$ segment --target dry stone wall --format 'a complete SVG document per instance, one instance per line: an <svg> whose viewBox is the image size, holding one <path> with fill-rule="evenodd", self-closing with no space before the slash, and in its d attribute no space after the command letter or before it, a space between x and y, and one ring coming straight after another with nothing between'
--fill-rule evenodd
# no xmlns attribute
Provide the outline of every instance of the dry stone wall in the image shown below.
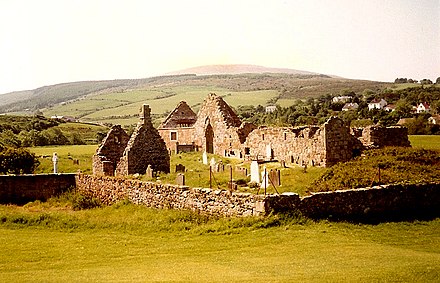
<svg viewBox="0 0 440 283"><path fill-rule="evenodd" d="M237 193L233 193L223 190L214 190L203 188L191 188L184 186L180 186L135 180L126 179L115 177L97 176L83 175L81 174L77 176L77 190L87 195L100 199L103 203L108 205L122 200L127 199L134 203L154 208L187 209L213 215L234 216L249 216L255 214L255 203L262 197L251 194Z"/></svg>
<svg viewBox="0 0 440 283"><path fill-rule="evenodd" d="M358 134L363 145L368 148L379 148L387 146L398 146L407 147L411 146L408 137L408 132L406 127L398 126L389 127L375 126L370 126L361 130L362 132L361 136Z"/></svg>
<svg viewBox="0 0 440 283"><path fill-rule="evenodd" d="M440 184L421 184L387 185L369 188L319 193L300 198L296 193L284 193L280 195L257 195L246 193L232 193L228 191L186 187L112 177L83 175L79 174L77 178L77 189L83 193L98 198L105 204L112 204L121 200L128 199L134 203L156 208L187 209L213 215L234 216L266 215L270 213L277 213L297 211L308 217L357 220L405 219L415 217L440 216Z"/></svg>

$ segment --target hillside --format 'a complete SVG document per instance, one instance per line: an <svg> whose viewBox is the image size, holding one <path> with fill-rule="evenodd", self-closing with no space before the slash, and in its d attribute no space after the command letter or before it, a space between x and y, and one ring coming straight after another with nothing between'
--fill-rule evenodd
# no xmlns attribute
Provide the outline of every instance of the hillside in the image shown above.
<svg viewBox="0 0 440 283"><path fill-rule="evenodd" d="M87 122L115 123L125 125L136 123L138 110L141 104L149 104L155 118L161 118L172 110L180 101L185 100L196 112L208 93L214 92L223 97L233 108L242 105L265 106L269 104L277 104L284 107L292 105L296 100L325 95L338 95L347 91L361 93L367 90L377 93L393 84L387 83L339 78L309 72L286 69L268 68L250 65L219 65L186 69L181 73L193 71L200 74L172 75L141 79L123 80L74 82L42 87L34 90L5 94L0 95L0 113L25 113L30 114L36 111L41 111L45 116L60 115L75 117ZM221 74L201 75L206 73L223 72L245 72L238 74Z"/></svg>

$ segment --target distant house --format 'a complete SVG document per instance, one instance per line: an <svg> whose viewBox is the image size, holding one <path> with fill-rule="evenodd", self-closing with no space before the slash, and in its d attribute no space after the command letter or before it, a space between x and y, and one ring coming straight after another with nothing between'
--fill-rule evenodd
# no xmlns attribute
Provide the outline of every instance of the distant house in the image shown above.
<svg viewBox="0 0 440 283"><path fill-rule="evenodd" d="M77 119L73 117L69 116L62 116L54 115L56 116L51 116L51 119L56 119L61 120L67 122L77 122Z"/></svg>
<svg viewBox="0 0 440 283"><path fill-rule="evenodd" d="M440 115L436 115L428 118L428 122L435 125L440 125Z"/></svg>
<svg viewBox="0 0 440 283"><path fill-rule="evenodd" d="M265 111L267 113L271 113L275 111L276 109L276 105L268 105L270 106L266 106Z"/></svg>
<svg viewBox="0 0 440 283"><path fill-rule="evenodd" d="M387 105L383 108L383 109L389 112L391 112L395 111L396 106L394 105L396 104L389 104Z"/></svg>
<svg viewBox="0 0 440 283"><path fill-rule="evenodd" d="M347 102L351 100L352 98L352 96L336 96L338 97L333 97L332 102L334 103L343 102Z"/></svg>
<svg viewBox="0 0 440 283"><path fill-rule="evenodd" d="M368 106L369 110L378 109L383 109L387 104L387 102L383 99L375 99L369 103Z"/></svg>
<svg viewBox="0 0 440 283"><path fill-rule="evenodd" d="M347 103L343 106L342 111L357 110L359 106L357 103Z"/></svg>
<svg viewBox="0 0 440 283"><path fill-rule="evenodd" d="M430 111L430 105L428 103L424 102L425 103L420 103L417 107L416 112L419 113L429 113Z"/></svg>

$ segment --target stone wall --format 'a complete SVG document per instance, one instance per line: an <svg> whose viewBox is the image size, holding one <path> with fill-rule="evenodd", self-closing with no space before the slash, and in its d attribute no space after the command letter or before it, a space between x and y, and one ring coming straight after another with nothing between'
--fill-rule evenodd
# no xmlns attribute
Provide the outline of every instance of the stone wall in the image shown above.
<svg viewBox="0 0 440 283"><path fill-rule="evenodd" d="M324 136L321 128L317 127L284 128L280 127L260 127L250 133L244 144L246 154L249 154L253 159L257 158L266 160L275 159L297 164L302 165L321 166L325 166Z"/></svg>
<svg viewBox="0 0 440 283"><path fill-rule="evenodd" d="M184 145L192 145L194 144L194 147L196 147L194 140L194 128L190 127L182 127L180 128L174 128L170 129L166 128L159 128L158 131L160 135L164 141L168 150L172 152L176 152L177 148L177 144ZM171 134L174 133L176 134Z"/></svg>
<svg viewBox="0 0 440 283"><path fill-rule="evenodd" d="M134 180L125 179L116 177L97 176L83 175L81 174L77 176L77 190L85 194L100 199L103 203L109 205L121 200L127 199L134 203L156 208L187 209L213 215L234 216L247 216L255 214L255 203L262 197L251 194L237 193L233 193L223 190L215 190L200 188L191 188L184 186L179 186Z"/></svg>
<svg viewBox="0 0 440 283"><path fill-rule="evenodd" d="M410 142L408 138L408 132L406 127L398 126L389 127L375 126L370 126L362 129L362 134L360 138L361 141L364 146L370 148L379 148L387 146L400 146L407 147L411 146Z"/></svg>
<svg viewBox="0 0 440 283"><path fill-rule="evenodd" d="M77 175L77 189L86 194L98 198L105 204L111 204L121 200L128 199L134 203L156 208L186 209L214 215L233 216L264 215L271 213L298 211L305 216L313 218L324 218L358 220L405 219L415 217L440 216L440 184L398 185L387 185L370 188L319 193L301 198L296 193L286 193L279 195L256 195L248 193L232 193L228 191L186 187L112 177L83 175Z"/></svg>
<svg viewBox="0 0 440 283"><path fill-rule="evenodd" d="M20 204L24 204L31 201L39 200L44 201L53 196L59 195L67 190L76 186L75 174L40 174L38 175L0 175L0 203L7 204L7 203Z"/></svg>
<svg viewBox="0 0 440 283"><path fill-rule="evenodd" d="M128 143L130 137L128 135L121 127L120 125L114 125L107 134L107 135L103 140L92 159L93 163L93 174L113 176L118 162L124 151Z"/></svg>

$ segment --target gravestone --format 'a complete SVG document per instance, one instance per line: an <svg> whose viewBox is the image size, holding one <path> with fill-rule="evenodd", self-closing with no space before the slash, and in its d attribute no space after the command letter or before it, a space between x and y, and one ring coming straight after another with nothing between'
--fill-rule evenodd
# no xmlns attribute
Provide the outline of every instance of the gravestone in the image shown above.
<svg viewBox="0 0 440 283"><path fill-rule="evenodd" d="M221 162L223 161L218 161L220 162L216 164L215 169L216 172L224 172L224 167L225 167L223 163Z"/></svg>
<svg viewBox="0 0 440 283"><path fill-rule="evenodd" d="M280 163L281 168L286 168L286 165L285 160L281 160Z"/></svg>
<svg viewBox="0 0 440 283"><path fill-rule="evenodd" d="M265 166L264 169L261 173L261 181L262 179L261 186L259 187L264 188L268 188L270 184L268 177L268 172Z"/></svg>
<svg viewBox="0 0 440 283"><path fill-rule="evenodd" d="M175 172L178 173L180 172L183 173L185 172L185 166L181 164L177 164L176 167Z"/></svg>
<svg viewBox="0 0 440 283"><path fill-rule="evenodd" d="M210 165L213 170L215 169L216 162L214 157L212 157L210 161Z"/></svg>
<svg viewBox="0 0 440 283"><path fill-rule="evenodd" d="M270 181L269 184L274 185L272 186L279 187L281 184L280 175L280 171L276 169L274 170L271 169L269 173L269 177Z"/></svg>
<svg viewBox="0 0 440 283"><path fill-rule="evenodd" d="M179 186L185 186L185 175L181 173L177 174L176 180L176 184Z"/></svg>
<svg viewBox="0 0 440 283"><path fill-rule="evenodd" d="M208 158L207 153L208 152L204 151L202 157L202 161L204 165L208 165Z"/></svg>
<svg viewBox="0 0 440 283"><path fill-rule="evenodd" d="M253 160L251 163L250 169L251 179L250 181L253 182L260 183L260 178L259 165L257 160Z"/></svg>
<svg viewBox="0 0 440 283"><path fill-rule="evenodd" d="M146 172L145 174L147 178L153 178L153 170L151 166L152 165L148 165L146 171Z"/></svg>

